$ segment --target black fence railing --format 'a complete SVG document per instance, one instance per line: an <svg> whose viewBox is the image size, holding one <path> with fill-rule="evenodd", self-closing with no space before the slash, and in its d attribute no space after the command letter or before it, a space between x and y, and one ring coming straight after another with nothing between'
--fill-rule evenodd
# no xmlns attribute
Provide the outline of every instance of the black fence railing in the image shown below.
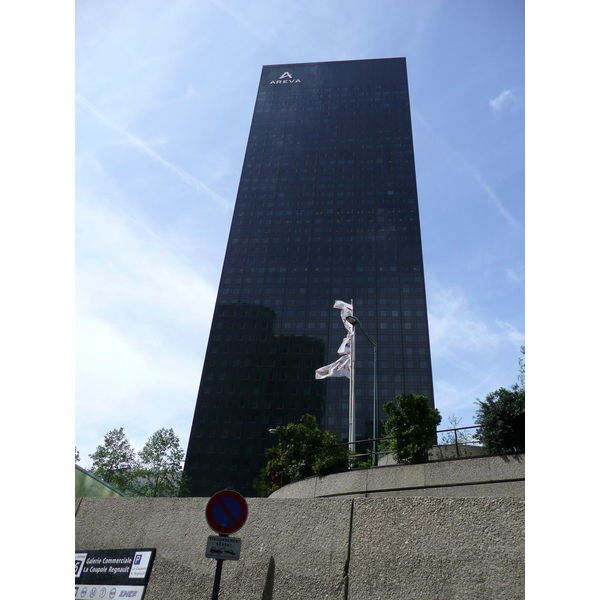
<svg viewBox="0 0 600 600"><path fill-rule="evenodd" d="M377 466L381 457L394 454L393 441L396 440L396 449L400 443L392 436L385 436L374 439L370 438L361 439L354 442L341 442L332 447L345 449L339 455L339 460L332 466L331 470L324 468L323 475L347 470ZM476 440L472 433L465 433L471 430L477 430L480 426L467 426L438 430L436 434L437 444L432 444L428 449L429 461L448 460L466 457L475 453L468 448L482 448L481 443ZM281 487L291 482L298 481L315 474L313 468L319 463L319 457L325 456L325 448L321 448L304 453L304 459L292 477L281 472ZM328 456L336 455L329 447ZM431 451L436 449L439 451L431 456ZM397 457L396 462L403 462Z"/></svg>

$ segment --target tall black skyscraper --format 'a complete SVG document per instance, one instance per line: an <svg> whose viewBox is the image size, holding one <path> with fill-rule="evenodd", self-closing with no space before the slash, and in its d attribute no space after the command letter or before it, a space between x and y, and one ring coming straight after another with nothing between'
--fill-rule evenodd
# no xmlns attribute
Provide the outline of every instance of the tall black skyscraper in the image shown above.
<svg viewBox="0 0 600 600"><path fill-rule="evenodd" d="M384 404L399 394L412 392L427 395L433 407L433 388L406 64L405 58L263 66L204 365L185 464L192 496L208 496L227 486L249 496L256 495L252 485L265 461L265 449L276 441L267 431L311 412L325 429L339 432L341 440L348 440L349 381L346 377L315 380L315 369L335 361L345 332L335 300L351 302L363 328L378 344L378 405L381 418ZM357 331L355 380L356 440L372 436L373 394L373 346Z"/></svg>

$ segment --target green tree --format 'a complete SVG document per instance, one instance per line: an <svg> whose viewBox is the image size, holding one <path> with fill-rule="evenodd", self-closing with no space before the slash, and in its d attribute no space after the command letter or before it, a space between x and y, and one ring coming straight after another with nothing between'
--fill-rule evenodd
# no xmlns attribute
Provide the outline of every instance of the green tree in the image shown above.
<svg viewBox="0 0 600 600"><path fill-rule="evenodd" d="M525 452L525 364L524 360L525 350L524 346L520 348L524 358L519 358L519 383L514 384L510 389L501 388L487 395L484 401L477 400L479 407L476 413L475 423L479 428L475 436L491 453L520 453Z"/></svg>
<svg viewBox="0 0 600 600"><path fill-rule="evenodd" d="M183 466L184 452L180 445L179 439L172 429L161 428L152 435L138 454L138 465L136 471L135 495L155 497L162 496L180 496L186 489L183 472Z"/></svg>
<svg viewBox="0 0 600 600"><path fill-rule="evenodd" d="M75 447L75 463L81 462L80 461L80 454L76 446Z"/></svg>
<svg viewBox="0 0 600 600"><path fill-rule="evenodd" d="M306 476L315 474L321 476L336 472L340 472L347 469L347 459L344 447L337 445L337 435L320 429L314 416L307 414L302 416L299 424L293 423L276 428L278 439L277 445L267 449L266 454L268 461L266 467L261 470L259 478L254 482L254 487L260 496L266 497L283 485L299 480Z"/></svg>
<svg viewBox="0 0 600 600"><path fill-rule="evenodd" d="M123 427L109 432L104 436L104 444L98 446L95 452L89 455L93 462L90 471L111 485L125 493L129 492L136 476L137 466L136 455L124 433Z"/></svg>
<svg viewBox="0 0 600 600"><path fill-rule="evenodd" d="M518 376L519 384L519 388L525 390L525 346L521 346L520 350L523 356L519 358L519 371Z"/></svg>
<svg viewBox="0 0 600 600"><path fill-rule="evenodd" d="M442 418L438 410L430 407L428 398L421 395L409 394L396 397L395 401L391 401L385 404L384 408L387 418L383 423L386 434L392 437L387 446L394 454L394 458L400 462L411 464L423 463L428 461L428 449L432 444L435 438L437 425L441 423Z"/></svg>

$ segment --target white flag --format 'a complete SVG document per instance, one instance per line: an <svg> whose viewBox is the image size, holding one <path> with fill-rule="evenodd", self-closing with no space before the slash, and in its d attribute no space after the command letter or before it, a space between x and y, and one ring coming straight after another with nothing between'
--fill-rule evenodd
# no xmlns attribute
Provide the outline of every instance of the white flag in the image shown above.
<svg viewBox="0 0 600 600"><path fill-rule="evenodd" d="M334 308L341 309L341 316L343 323L349 333L344 339L338 350L338 354L342 355L338 360L331 364L317 369L315 373L315 379L321 379L329 377L340 377L344 376L351 379L351 343L354 332L353 326L346 321L346 317L352 314L353 306L339 300L334 303Z"/></svg>
<svg viewBox="0 0 600 600"><path fill-rule="evenodd" d="M350 378L350 361L351 363L350 354L341 356L338 360L331 364L317 369L315 373L315 379L323 379L329 377L342 377L344 376Z"/></svg>
<svg viewBox="0 0 600 600"><path fill-rule="evenodd" d="M338 354L350 354L351 348L351 344L352 336L350 333L343 341L341 345L338 349Z"/></svg>
<svg viewBox="0 0 600 600"><path fill-rule="evenodd" d="M344 325L349 332L353 333L353 326L349 324L346 320L347 316L352 314L353 310L353 306L342 301L337 300L334 304L334 308L341 309L341 317Z"/></svg>

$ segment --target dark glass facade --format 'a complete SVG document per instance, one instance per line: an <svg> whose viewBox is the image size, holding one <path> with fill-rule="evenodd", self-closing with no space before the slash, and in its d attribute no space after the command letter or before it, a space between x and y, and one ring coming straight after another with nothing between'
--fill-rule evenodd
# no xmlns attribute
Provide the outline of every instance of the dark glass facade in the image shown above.
<svg viewBox="0 0 600 600"><path fill-rule="evenodd" d="M315 380L315 369L335 361L345 332L335 300L353 301L355 315L378 345L378 417L384 416L383 405L400 393L425 394L434 406L431 362L406 64L405 58L263 66L226 253L185 462L191 496L208 496L228 486L247 496L257 495L252 486L265 462L265 449L277 441L267 430L299 419L305 412L315 415L322 427L340 433L340 440L348 440L349 381L346 377ZM373 345L357 330L355 384L356 440L372 436L373 394Z"/></svg>

